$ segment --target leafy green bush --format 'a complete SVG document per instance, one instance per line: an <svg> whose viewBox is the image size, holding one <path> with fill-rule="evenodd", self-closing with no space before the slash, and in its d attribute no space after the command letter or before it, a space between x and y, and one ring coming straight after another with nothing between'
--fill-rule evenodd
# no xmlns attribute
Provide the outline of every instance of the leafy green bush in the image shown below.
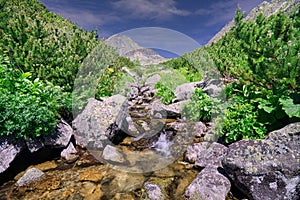
<svg viewBox="0 0 300 200"><path fill-rule="evenodd" d="M254 106L256 111L258 111L258 120L266 126L268 131L272 131L288 124L295 121L300 121L300 92L292 92L286 89L274 89L272 90L259 87L252 85L235 84L227 87L228 95L231 99L238 99L249 103Z"/></svg>
<svg viewBox="0 0 300 200"><path fill-rule="evenodd" d="M156 94L157 96L161 97L161 99L162 103L167 104L173 103L172 102L172 101L175 97L175 95L172 90L165 86L159 82L155 85L156 90L157 88L158 90Z"/></svg>
<svg viewBox="0 0 300 200"><path fill-rule="evenodd" d="M20 70L12 66L7 58L0 54L0 131L0 135L11 135L17 138L22 138L26 139L46 135L53 133L56 124L60 118L59 113L62 109L66 109L70 103L67 93L63 93L61 88L57 86L53 86L50 82L44 82L37 79L33 81L30 80L31 73L28 72L24 73Z"/></svg>
<svg viewBox="0 0 300 200"><path fill-rule="evenodd" d="M190 102L184 105L182 112L183 116L190 120L197 121L210 121L214 115L216 115L220 110L220 101L217 100L210 97L206 94L202 92L202 89L198 88L196 88L194 94L192 94Z"/></svg>
<svg viewBox="0 0 300 200"><path fill-rule="evenodd" d="M262 139L265 137L266 129L262 123L258 122L258 114L256 110L255 112L255 107L248 103L244 102L237 102L232 104L225 109L223 117L217 118L217 122L216 129L217 133L221 138L225 140L226 143L232 143L239 140L244 139Z"/></svg>

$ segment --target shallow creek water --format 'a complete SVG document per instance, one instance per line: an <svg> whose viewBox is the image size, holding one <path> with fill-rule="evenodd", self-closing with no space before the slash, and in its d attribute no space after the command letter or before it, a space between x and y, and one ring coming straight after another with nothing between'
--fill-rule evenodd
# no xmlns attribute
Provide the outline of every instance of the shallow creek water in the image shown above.
<svg viewBox="0 0 300 200"><path fill-rule="evenodd" d="M111 166L107 164L102 164L91 155L88 151L80 150L80 157L75 163L66 163L60 159L56 159L32 166L40 169L45 172L46 176L41 180L23 187L18 187L14 185L17 179L23 175L25 171L20 172L14 179L3 184L0 188L0 199L146 199L146 192L143 188L144 182L154 183L158 185L162 188L163 192L167 199L184 199L183 194L185 189L200 171L193 168L191 164L183 162L181 158L173 164L170 165L165 168L153 172L145 173L128 173L116 170Z"/></svg>

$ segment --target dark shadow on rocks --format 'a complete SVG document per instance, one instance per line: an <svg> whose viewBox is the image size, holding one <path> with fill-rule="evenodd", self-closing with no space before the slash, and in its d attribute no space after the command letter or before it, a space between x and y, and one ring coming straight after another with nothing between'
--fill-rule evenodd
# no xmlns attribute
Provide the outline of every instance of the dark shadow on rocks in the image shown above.
<svg viewBox="0 0 300 200"><path fill-rule="evenodd" d="M17 174L27 169L29 166L37 164L54 159L60 157L60 153L62 150L62 148L54 148L56 149L50 148L43 148L37 151L38 152L30 153L30 152L27 148L23 148L25 149L11 162L10 166L6 171L1 174L0 179L0 186L1 186L6 182L13 179Z"/></svg>
<svg viewBox="0 0 300 200"><path fill-rule="evenodd" d="M240 190L236 187L234 183L223 168L219 167L218 166L217 171L224 176L230 181L231 185L230 193L232 194L227 194L231 196L232 196L237 199L247 199L248 197Z"/></svg>

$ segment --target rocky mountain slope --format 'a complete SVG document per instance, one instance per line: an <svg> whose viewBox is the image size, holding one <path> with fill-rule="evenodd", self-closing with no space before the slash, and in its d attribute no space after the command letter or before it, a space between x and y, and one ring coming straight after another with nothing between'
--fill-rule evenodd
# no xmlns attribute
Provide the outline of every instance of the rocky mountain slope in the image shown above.
<svg viewBox="0 0 300 200"><path fill-rule="evenodd" d="M299 4L299 0L273 0L270 2L264 1L256 7L252 9L244 19L245 20L252 20L256 19L259 14L262 13L266 17L268 17L273 14L281 10L286 13L288 13L292 12L295 7ZM224 26L215 36L211 38L207 44L204 46L210 46L211 44L216 42L222 38L226 33L230 31L233 26L234 28L235 23L233 18L229 23Z"/></svg>
<svg viewBox="0 0 300 200"><path fill-rule="evenodd" d="M157 64L169 60L161 56L153 50L148 48L145 48L140 46L130 38L124 35L122 35L118 34L111 37L105 41L107 45L114 47L116 47L118 52L120 55L128 58L132 61L139 61L141 65L153 64Z"/></svg>

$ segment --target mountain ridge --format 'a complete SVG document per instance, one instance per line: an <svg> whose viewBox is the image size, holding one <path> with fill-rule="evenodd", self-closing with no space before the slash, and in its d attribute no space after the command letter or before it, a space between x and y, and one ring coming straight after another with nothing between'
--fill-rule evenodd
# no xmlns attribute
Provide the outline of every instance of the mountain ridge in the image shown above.
<svg viewBox="0 0 300 200"><path fill-rule="evenodd" d="M140 46L133 40L129 37L124 35L118 34L116 34L106 40L105 43L110 46L115 47L120 56L126 57L132 61L139 61L141 65L156 64L167 61L168 59L163 57L153 50L149 48L145 48Z"/></svg>
<svg viewBox="0 0 300 200"><path fill-rule="evenodd" d="M273 0L270 2L264 1L257 6L253 8L243 20L247 21L248 20L255 20L260 13L261 13L266 17L268 17L277 12L281 10L285 13L291 13L294 7L299 4L299 0ZM208 41L204 46L209 46L213 43L215 43L221 39L224 35L232 29L235 25L234 19L230 20L225 26Z"/></svg>

